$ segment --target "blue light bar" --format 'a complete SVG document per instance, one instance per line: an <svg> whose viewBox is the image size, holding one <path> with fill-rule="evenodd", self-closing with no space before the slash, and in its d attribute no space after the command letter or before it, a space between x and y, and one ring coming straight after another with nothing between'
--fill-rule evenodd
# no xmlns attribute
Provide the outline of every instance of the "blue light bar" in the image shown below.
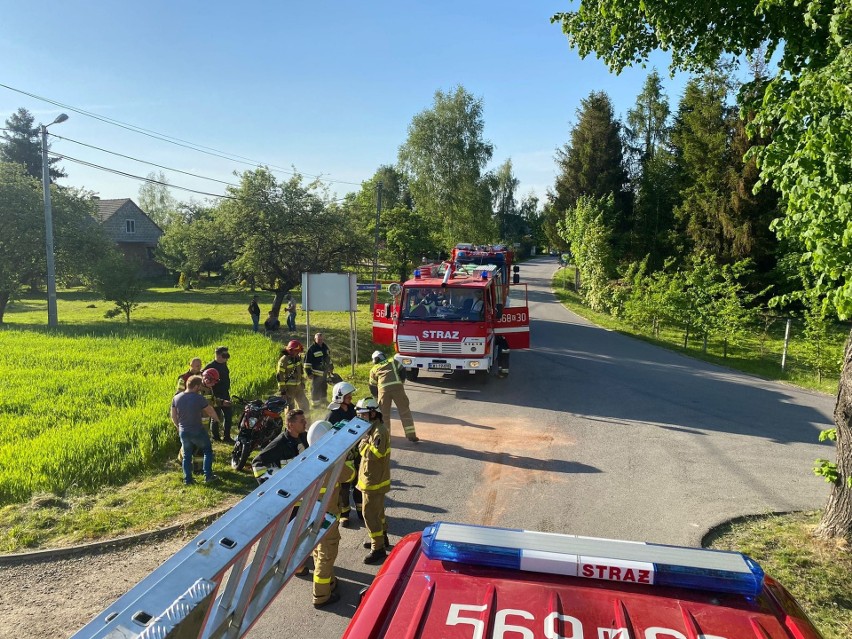
<svg viewBox="0 0 852 639"><path fill-rule="evenodd" d="M414 278L416 279L420 279L421 277L421 270L419 269L415 269L414 274Z"/></svg>
<svg viewBox="0 0 852 639"><path fill-rule="evenodd" d="M741 553L547 533L438 522L427 527L422 534L422 551L430 559L477 565L630 583L705 590L714 592L756 596L762 591L764 572L755 561Z"/></svg>

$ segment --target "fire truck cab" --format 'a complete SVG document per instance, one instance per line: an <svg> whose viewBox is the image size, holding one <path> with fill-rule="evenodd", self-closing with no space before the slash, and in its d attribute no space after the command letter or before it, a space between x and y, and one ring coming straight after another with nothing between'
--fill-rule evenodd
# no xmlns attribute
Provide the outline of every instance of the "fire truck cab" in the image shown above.
<svg viewBox="0 0 852 639"><path fill-rule="evenodd" d="M820 639L821 635L788 592L765 573L755 561L739 553L438 522L403 539L392 552L365 595L342 639L426 638L463 639Z"/></svg>
<svg viewBox="0 0 852 639"><path fill-rule="evenodd" d="M503 378L508 374L510 349L529 348L529 314L525 286L519 284L518 266L512 267L512 252L502 246L477 247L469 244L459 244L453 249L451 259L441 264L425 264L415 270L413 278L403 283L389 286L394 302L375 306L373 322L373 341L379 344L395 344L396 359L405 368L408 379L416 379L421 371L443 373L460 371L479 375L484 382L492 372ZM514 286L509 284L510 273Z"/></svg>

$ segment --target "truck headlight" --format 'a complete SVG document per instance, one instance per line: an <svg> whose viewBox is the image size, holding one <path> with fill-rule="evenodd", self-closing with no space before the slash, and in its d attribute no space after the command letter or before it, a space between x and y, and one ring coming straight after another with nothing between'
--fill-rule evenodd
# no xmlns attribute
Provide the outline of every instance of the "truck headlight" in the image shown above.
<svg viewBox="0 0 852 639"><path fill-rule="evenodd" d="M480 362L475 360L469 362L469 366L472 368L478 368L480 363Z"/></svg>

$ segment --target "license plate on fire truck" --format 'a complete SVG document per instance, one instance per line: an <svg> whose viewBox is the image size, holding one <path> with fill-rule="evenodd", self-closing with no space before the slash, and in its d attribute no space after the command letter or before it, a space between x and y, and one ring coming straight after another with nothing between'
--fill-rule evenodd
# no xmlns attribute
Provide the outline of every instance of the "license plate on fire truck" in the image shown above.
<svg viewBox="0 0 852 639"><path fill-rule="evenodd" d="M427 367L431 370L451 370L452 368L450 362L430 362Z"/></svg>

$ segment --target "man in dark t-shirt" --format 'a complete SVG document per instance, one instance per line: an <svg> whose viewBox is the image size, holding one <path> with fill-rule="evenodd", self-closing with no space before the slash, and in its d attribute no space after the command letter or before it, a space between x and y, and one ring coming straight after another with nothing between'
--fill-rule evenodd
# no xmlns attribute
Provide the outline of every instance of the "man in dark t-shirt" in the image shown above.
<svg viewBox="0 0 852 639"><path fill-rule="evenodd" d="M219 381L213 389L221 409L221 415L224 428L224 442L229 443L235 443L231 436L231 430L233 414L230 391L230 375L227 362L230 356L227 346L218 346L215 351L215 359L204 367L204 370L215 369L219 374ZM213 430L213 439L219 441L220 437L219 424L215 422Z"/></svg>
<svg viewBox="0 0 852 639"><path fill-rule="evenodd" d="M201 449L203 456L203 469L206 483L211 483L217 479L212 472L213 453L210 438L205 429L202 420L206 416L218 423L218 417L215 411L206 398L199 393L202 383L201 375L188 378L186 391L176 394L172 401L170 416L173 423L178 430L183 450L182 466L184 475L184 483L188 485L195 483L192 474L193 467L192 462L193 453L196 448Z"/></svg>
<svg viewBox="0 0 852 639"><path fill-rule="evenodd" d="M308 447L308 443L306 434L307 428L307 421L303 410L290 410L287 414L286 428L262 450L257 454L252 463L253 473L259 484L264 483L275 470L283 467L292 459L296 457Z"/></svg>

